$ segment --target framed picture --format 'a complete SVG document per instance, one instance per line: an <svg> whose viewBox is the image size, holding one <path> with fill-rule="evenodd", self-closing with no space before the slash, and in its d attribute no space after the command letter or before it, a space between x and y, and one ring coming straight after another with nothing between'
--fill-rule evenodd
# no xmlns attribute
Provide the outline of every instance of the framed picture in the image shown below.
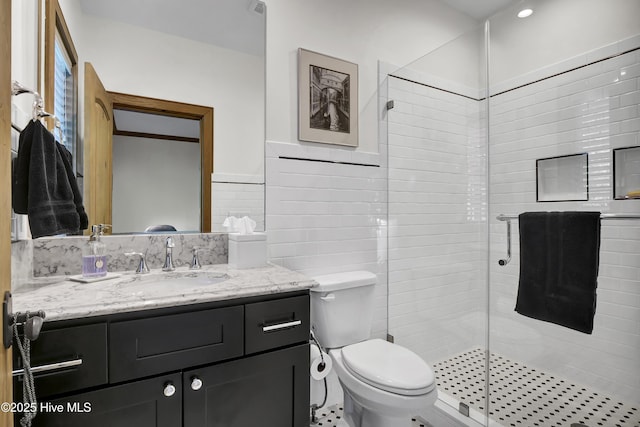
<svg viewBox="0 0 640 427"><path fill-rule="evenodd" d="M356 64L300 48L298 54L299 136L299 140L331 144L358 147L358 68Z"/></svg>

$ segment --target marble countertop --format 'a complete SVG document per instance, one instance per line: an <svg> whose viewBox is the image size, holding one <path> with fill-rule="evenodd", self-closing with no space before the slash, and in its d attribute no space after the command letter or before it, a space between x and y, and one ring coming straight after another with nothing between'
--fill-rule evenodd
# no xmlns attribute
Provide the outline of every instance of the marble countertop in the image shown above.
<svg viewBox="0 0 640 427"><path fill-rule="evenodd" d="M80 283L69 280L64 277L52 277L44 279L35 279L29 286L23 287L13 292L13 312L21 312L43 310L46 315L46 321L62 320L200 303L233 299L237 298L281 293L308 289L317 284L313 280L299 273L271 264L264 267L239 270L229 268L227 264L207 265L200 270L190 270L186 268L179 268L170 273L154 270L147 274L136 274L132 272L122 272L117 278L90 283ZM219 283L210 284L218 279Z"/></svg>

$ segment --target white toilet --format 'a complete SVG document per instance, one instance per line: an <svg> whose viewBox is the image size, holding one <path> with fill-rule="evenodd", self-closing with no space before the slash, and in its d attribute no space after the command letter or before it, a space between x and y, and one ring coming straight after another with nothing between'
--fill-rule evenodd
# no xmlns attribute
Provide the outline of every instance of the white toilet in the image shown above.
<svg viewBox="0 0 640 427"><path fill-rule="evenodd" d="M333 360L333 365L344 392L344 418L350 427L402 427L411 425L411 416L419 413L435 403L437 396L434 374L429 365L413 352L401 346L379 339L370 339L373 314L373 301L376 276L366 270L313 277L319 285L311 289L311 322L314 333L321 345L328 350Z"/></svg>

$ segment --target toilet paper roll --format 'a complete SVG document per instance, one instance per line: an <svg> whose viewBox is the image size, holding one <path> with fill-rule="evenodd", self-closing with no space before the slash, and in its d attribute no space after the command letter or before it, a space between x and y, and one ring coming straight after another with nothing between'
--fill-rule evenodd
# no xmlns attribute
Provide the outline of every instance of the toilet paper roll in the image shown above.
<svg viewBox="0 0 640 427"><path fill-rule="evenodd" d="M320 350L318 346L313 342L310 342L310 365L313 361L313 360L320 356Z"/></svg>
<svg viewBox="0 0 640 427"><path fill-rule="evenodd" d="M322 380L328 375L332 368L332 361L330 357L326 352L321 352L322 357L318 356L312 360L310 370L311 377L316 380Z"/></svg>

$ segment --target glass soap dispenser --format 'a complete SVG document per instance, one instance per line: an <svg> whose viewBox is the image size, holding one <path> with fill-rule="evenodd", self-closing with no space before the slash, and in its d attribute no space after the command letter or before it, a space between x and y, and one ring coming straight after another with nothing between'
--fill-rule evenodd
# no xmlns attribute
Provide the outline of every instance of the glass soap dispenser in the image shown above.
<svg viewBox="0 0 640 427"><path fill-rule="evenodd" d="M82 276L87 278L104 277L107 273L106 246L101 240L104 230L110 226L103 224L98 224L91 227L92 233L90 236L88 243L83 250L82 263Z"/></svg>

